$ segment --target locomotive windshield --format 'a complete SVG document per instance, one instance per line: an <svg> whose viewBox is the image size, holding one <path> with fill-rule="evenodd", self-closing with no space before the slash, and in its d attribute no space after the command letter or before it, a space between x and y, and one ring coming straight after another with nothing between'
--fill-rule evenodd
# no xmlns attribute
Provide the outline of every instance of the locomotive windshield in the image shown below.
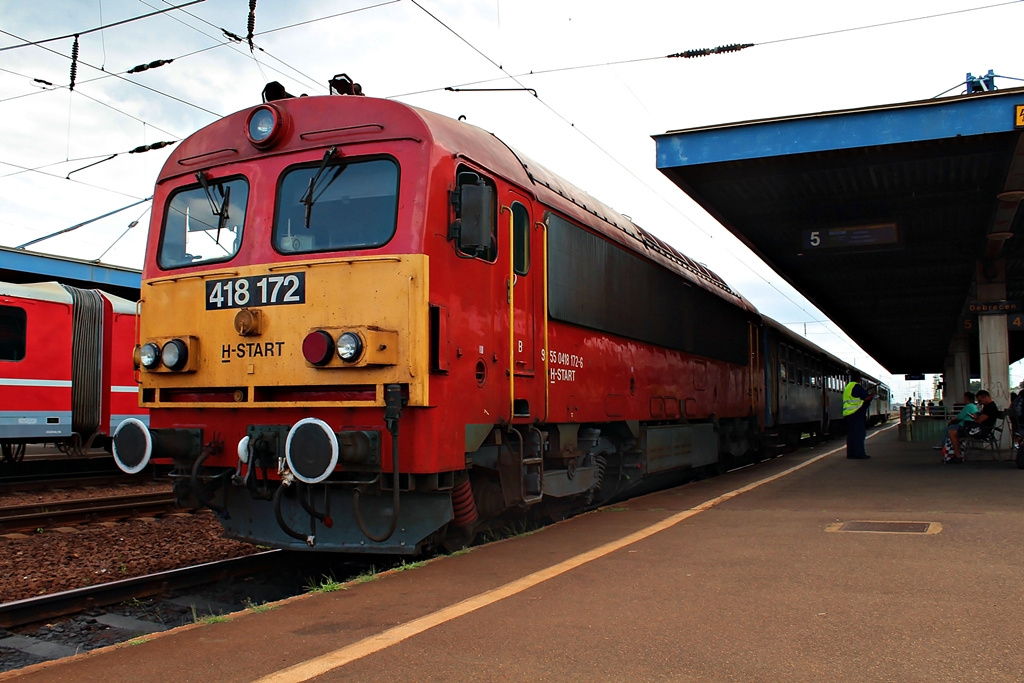
<svg viewBox="0 0 1024 683"><path fill-rule="evenodd" d="M399 172L397 163L390 159L375 159L365 161L310 165L291 169L284 174L280 183L272 243L279 252L288 253L362 249L382 246L392 239L396 229Z"/></svg>
<svg viewBox="0 0 1024 683"><path fill-rule="evenodd" d="M213 181L201 176L202 184L174 192L168 202L158 259L159 266L165 269L228 260L236 254L240 246L246 211L248 192L248 182L240 178Z"/></svg>

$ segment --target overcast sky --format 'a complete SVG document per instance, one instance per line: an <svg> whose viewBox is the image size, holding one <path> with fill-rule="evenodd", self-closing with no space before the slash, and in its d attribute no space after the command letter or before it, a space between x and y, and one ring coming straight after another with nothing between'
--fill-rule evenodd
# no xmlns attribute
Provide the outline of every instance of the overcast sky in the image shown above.
<svg viewBox="0 0 1024 683"><path fill-rule="evenodd" d="M255 51L227 39L221 29L246 37L249 0L209 0L93 33L89 30L189 2L184 0L0 0L0 244L13 247L147 198L168 150L127 154L140 145L179 140L221 116L258 104L264 83L277 79L293 94L326 94L328 77L344 71L371 96L392 98L453 117L462 115L621 212L723 277L761 310L839 356L890 382L898 399L913 391L930 394L930 381L906 383L891 376L656 170L653 134L696 126L958 95L967 74L997 73L996 86L1015 87L1024 79L1020 42L1024 3L962 0L864 0L854 3L801 0L753 1L633 0L627 3L575 0L259 0L255 14ZM33 250L140 268L149 221L148 201L69 233L33 246ZM743 51L694 59L668 59L667 54L734 43L755 43ZM535 88L537 98L526 92L449 92L446 87ZM37 42L81 32L74 90L69 89L73 37ZM161 59L174 62L133 75L126 70Z"/></svg>

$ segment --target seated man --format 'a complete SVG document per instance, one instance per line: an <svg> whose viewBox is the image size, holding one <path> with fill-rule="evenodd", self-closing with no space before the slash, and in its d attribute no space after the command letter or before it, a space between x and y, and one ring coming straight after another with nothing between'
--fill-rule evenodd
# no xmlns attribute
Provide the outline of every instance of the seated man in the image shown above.
<svg viewBox="0 0 1024 683"><path fill-rule="evenodd" d="M976 439L983 438L988 433L998 420L1000 416L1000 412L987 390L980 390L975 397L982 408L965 423L956 423L950 426L947 435L953 446L954 452L945 456L943 461L951 463L963 463L961 440L965 437ZM961 411L962 415L970 404Z"/></svg>
<svg viewBox="0 0 1024 683"><path fill-rule="evenodd" d="M949 425L955 424L960 425L972 420L975 415L979 413L980 409L975 400L975 394L969 391L965 391L963 396L964 400L964 406Z"/></svg>

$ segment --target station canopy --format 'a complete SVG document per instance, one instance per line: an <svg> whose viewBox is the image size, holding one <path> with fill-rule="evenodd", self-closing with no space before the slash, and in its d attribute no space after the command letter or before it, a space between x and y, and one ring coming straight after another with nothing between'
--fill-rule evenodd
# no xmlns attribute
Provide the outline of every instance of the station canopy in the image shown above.
<svg viewBox="0 0 1024 683"><path fill-rule="evenodd" d="M141 271L123 267L13 248L0 247L0 281L19 284L53 281L84 289L97 288L132 301L138 301L141 283Z"/></svg>
<svg viewBox="0 0 1024 683"><path fill-rule="evenodd" d="M1010 362L1024 358L1024 325L1024 290L1024 211L1017 211L1024 194L1024 87L940 99L736 123L669 132L655 137L658 168L823 312L891 373L942 373L955 336L965 333L972 344L972 370L978 369L976 317L977 299L977 282L997 282L1005 277L1006 295L1000 306L1021 313L1008 315Z"/></svg>

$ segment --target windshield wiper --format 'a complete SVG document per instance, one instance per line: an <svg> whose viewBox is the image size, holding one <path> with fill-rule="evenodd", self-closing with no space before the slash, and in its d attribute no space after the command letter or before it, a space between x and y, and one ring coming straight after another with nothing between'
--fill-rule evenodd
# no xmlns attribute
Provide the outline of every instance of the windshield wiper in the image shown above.
<svg viewBox="0 0 1024 683"><path fill-rule="evenodd" d="M304 226L307 230L310 226L312 207L316 200L314 196L314 192L316 185L329 162L337 152L336 146L332 146L325 153L319 169L316 173L310 180L308 188L306 192L299 201L305 205Z"/></svg>
<svg viewBox="0 0 1024 683"><path fill-rule="evenodd" d="M205 174L201 171L196 173L196 177L204 190L210 204L212 215L218 216L218 222L216 240L218 244L221 230L225 228L228 220L229 215L228 210L230 202L230 185L224 186L219 183L215 186L222 189L222 194L223 198L222 203L218 206L209 185Z"/></svg>

